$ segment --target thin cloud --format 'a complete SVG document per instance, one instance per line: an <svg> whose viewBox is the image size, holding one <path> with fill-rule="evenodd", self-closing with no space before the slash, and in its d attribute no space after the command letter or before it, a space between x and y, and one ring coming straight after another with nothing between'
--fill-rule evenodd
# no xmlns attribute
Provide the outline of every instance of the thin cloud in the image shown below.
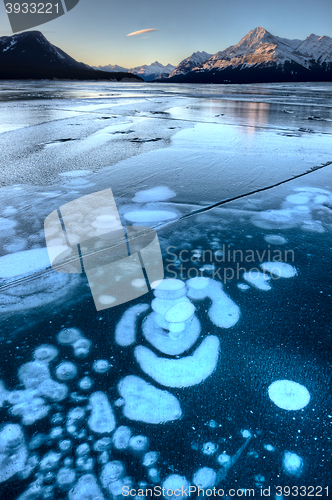
<svg viewBox="0 0 332 500"><path fill-rule="evenodd" d="M138 31L137 31L127 34L127 37L132 36L140 35L143 34L155 31L157 31L157 29L146 29Z"/></svg>

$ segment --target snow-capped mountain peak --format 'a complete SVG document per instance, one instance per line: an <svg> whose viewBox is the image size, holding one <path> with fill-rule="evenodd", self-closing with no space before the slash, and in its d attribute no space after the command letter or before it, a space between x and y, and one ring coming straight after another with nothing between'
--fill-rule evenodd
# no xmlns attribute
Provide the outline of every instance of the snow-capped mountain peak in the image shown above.
<svg viewBox="0 0 332 500"><path fill-rule="evenodd" d="M207 53L203 51L199 52L198 50L198 52L194 52L192 55L185 59L181 61L177 67L170 73L169 77L175 76L179 74L185 74L189 72L194 69L197 65L201 64L208 60L212 55Z"/></svg>
<svg viewBox="0 0 332 500"><path fill-rule="evenodd" d="M311 34L302 42L297 46L296 51L320 63L332 61L332 38L325 36L318 36L314 34Z"/></svg>

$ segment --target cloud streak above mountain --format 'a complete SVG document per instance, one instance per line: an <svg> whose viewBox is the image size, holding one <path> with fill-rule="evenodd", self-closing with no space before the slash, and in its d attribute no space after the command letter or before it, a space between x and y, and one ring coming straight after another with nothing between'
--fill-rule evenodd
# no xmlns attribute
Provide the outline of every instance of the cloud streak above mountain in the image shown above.
<svg viewBox="0 0 332 500"><path fill-rule="evenodd" d="M130 33L126 35L127 37L132 36L134 36L143 34L155 31L157 31L157 29L145 29L143 30L137 31Z"/></svg>

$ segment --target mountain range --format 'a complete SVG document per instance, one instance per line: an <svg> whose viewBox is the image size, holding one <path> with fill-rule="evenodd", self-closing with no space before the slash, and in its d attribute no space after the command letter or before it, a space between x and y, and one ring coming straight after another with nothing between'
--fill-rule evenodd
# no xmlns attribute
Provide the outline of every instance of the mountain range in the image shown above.
<svg viewBox="0 0 332 500"><path fill-rule="evenodd" d="M157 61L149 65L144 65L131 68L126 68L116 65L96 66L93 67L98 70L113 72L114 71L122 71L131 73L136 75L142 78L143 80L148 82L162 78L168 77L169 75L176 67L170 64L168 64L165 66Z"/></svg>
<svg viewBox="0 0 332 500"><path fill-rule="evenodd" d="M127 72L119 72L113 73L111 77L108 72L96 70L82 62L78 62L59 48L51 44L40 31L29 31L9 37L0 37L0 79L55 79L102 80L119 80L142 81L140 78Z"/></svg>
<svg viewBox="0 0 332 500"><path fill-rule="evenodd" d="M231 46L195 64L198 55L207 53L196 53L181 62L168 78L160 81L167 82L206 83L244 83L290 81L332 81L332 38L325 36L310 35L304 40L281 38L273 35L261 27L257 27L244 36L237 45Z"/></svg>
<svg viewBox="0 0 332 500"><path fill-rule="evenodd" d="M82 80L145 81L191 83L246 83L300 81L332 81L332 37L310 34L305 40L281 38L273 35L261 27L257 27L242 38L239 43L216 53L196 52L179 63L177 67L168 64L164 66L157 61L149 65L138 66L130 69L115 65L91 67L74 59L59 48L53 45L38 31L29 31L9 37L0 37L0 79L77 79Z"/></svg>

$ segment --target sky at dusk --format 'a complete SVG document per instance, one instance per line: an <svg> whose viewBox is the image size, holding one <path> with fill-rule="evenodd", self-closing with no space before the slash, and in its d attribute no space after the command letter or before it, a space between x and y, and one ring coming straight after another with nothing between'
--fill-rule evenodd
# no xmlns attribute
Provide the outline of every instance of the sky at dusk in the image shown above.
<svg viewBox="0 0 332 500"><path fill-rule="evenodd" d="M127 67L149 64L157 60L163 64L169 63L176 65L194 52L203 50L213 54L237 43L249 31L258 26L262 26L273 34L283 37L304 39L311 34L332 36L332 0L162 0L80 0L79 4L64 16L35 28L43 33L50 42L64 50L77 60L92 65L116 64ZM0 3L0 36L8 36L12 35L4 4ZM152 31L127 37L129 33L147 29Z"/></svg>

